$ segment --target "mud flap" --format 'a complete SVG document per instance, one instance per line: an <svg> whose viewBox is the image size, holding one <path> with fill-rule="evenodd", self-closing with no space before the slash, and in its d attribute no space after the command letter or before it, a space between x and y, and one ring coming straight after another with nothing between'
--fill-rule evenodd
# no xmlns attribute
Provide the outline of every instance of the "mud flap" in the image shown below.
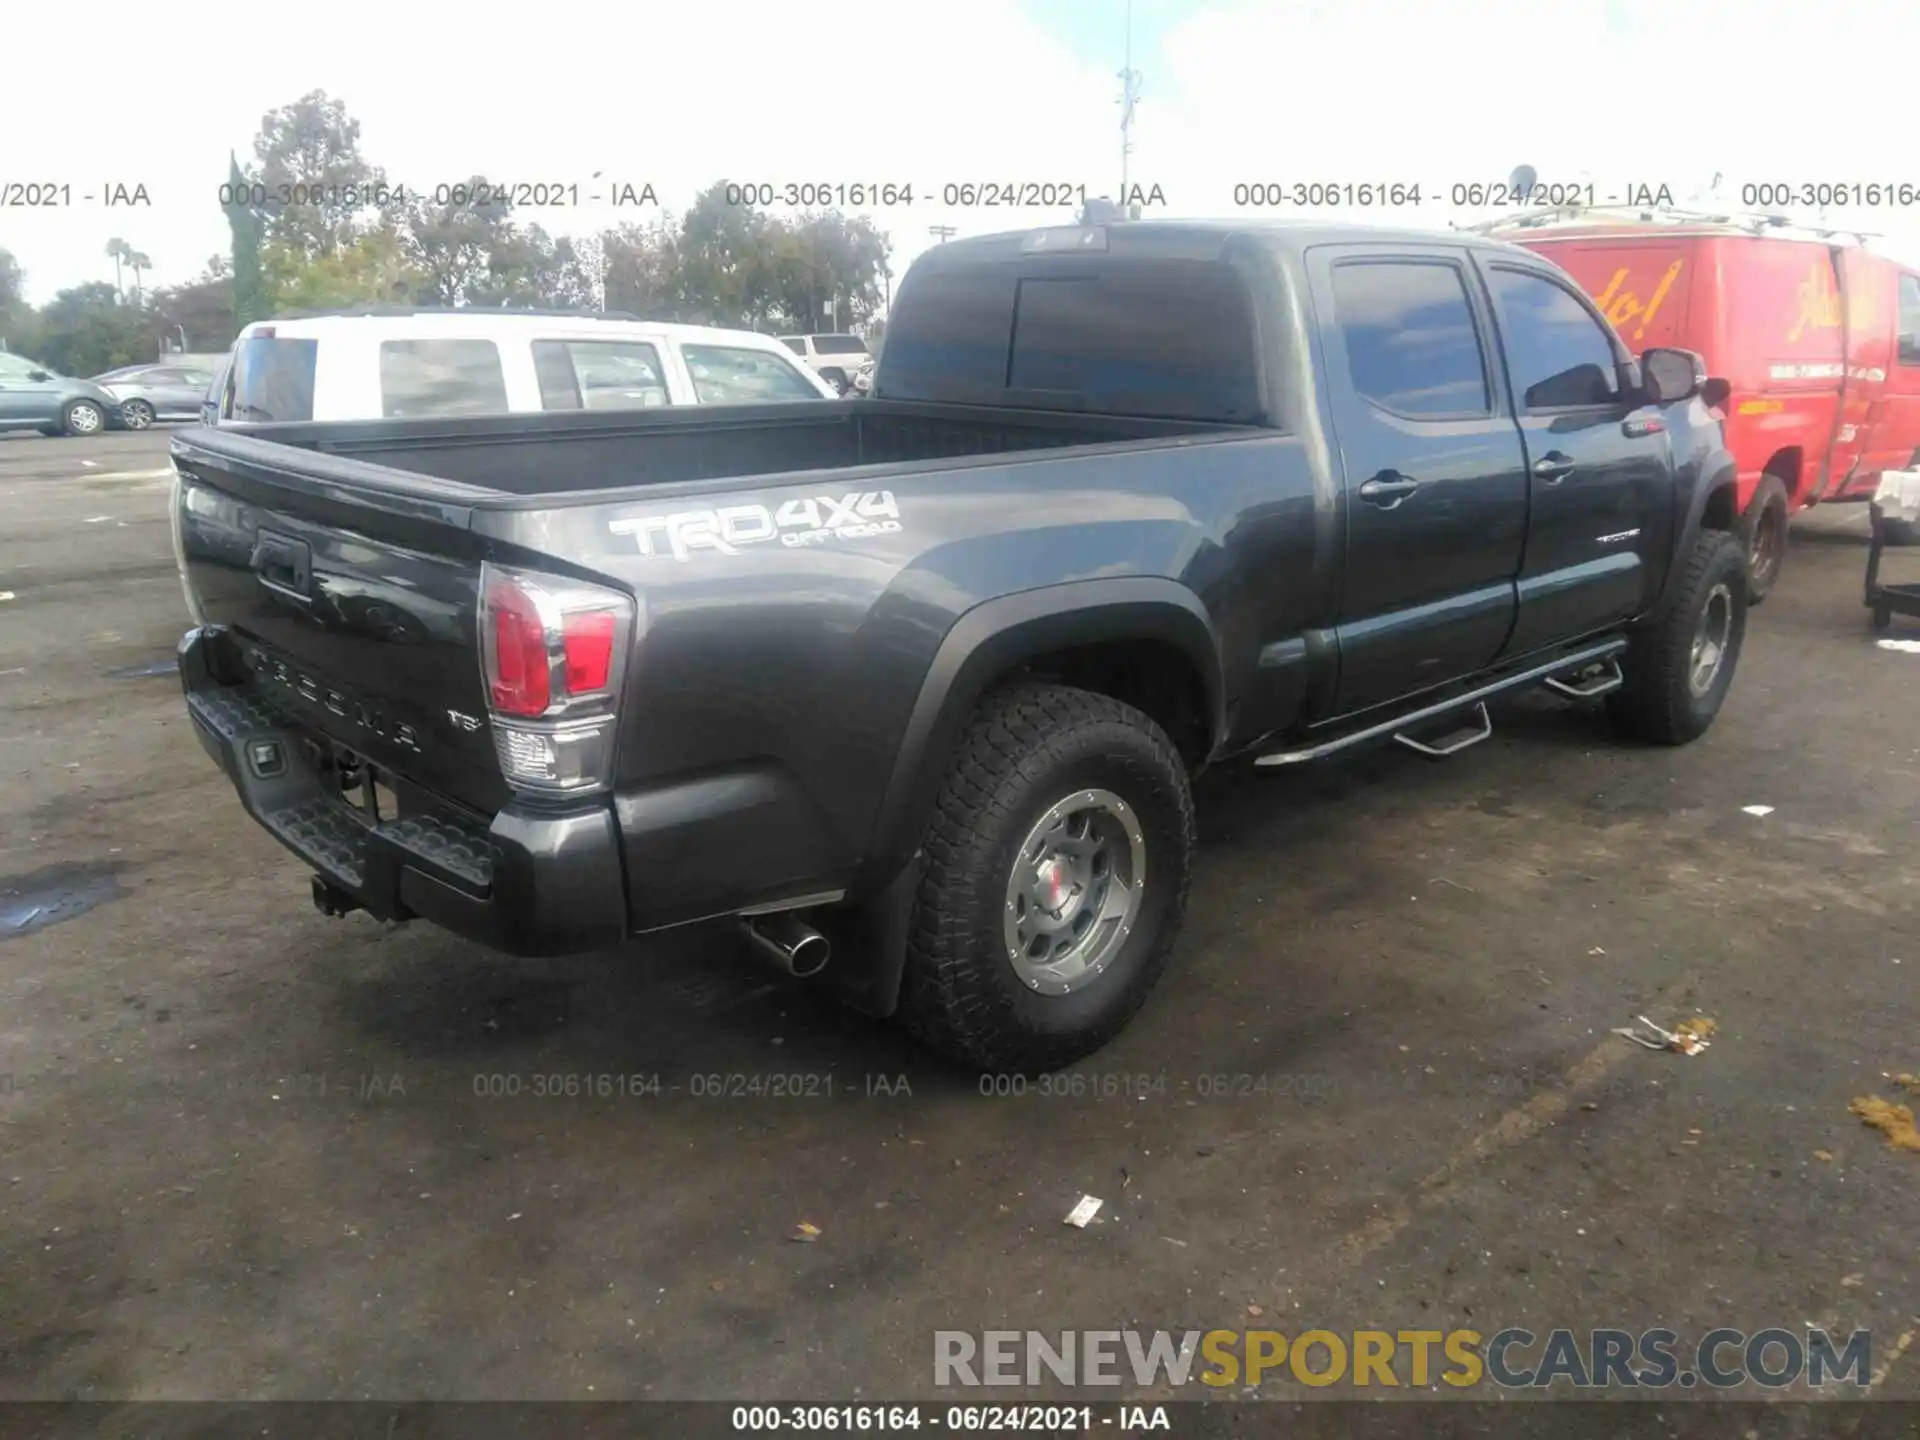
<svg viewBox="0 0 1920 1440"><path fill-rule="evenodd" d="M897 1007L912 911L924 867L924 853L917 852L894 880L863 903L807 916L833 944L832 961L816 982L828 987L843 1004L877 1018L887 1018Z"/></svg>

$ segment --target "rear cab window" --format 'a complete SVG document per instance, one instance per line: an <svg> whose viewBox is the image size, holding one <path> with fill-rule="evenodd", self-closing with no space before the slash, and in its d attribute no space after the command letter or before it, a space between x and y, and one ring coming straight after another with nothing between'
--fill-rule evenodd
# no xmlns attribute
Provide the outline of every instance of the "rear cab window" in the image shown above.
<svg viewBox="0 0 1920 1440"><path fill-rule="evenodd" d="M887 337L884 379L889 398L944 400L1231 423L1253 423L1263 411L1252 298L1240 274L1221 262L1120 258L1086 266L1006 264L923 274L904 293Z"/></svg>
<svg viewBox="0 0 1920 1440"><path fill-rule="evenodd" d="M826 398L783 357L771 351L751 348L701 344L682 344L681 351L699 404L742 404L807 400L820 401Z"/></svg>
<svg viewBox="0 0 1920 1440"><path fill-rule="evenodd" d="M509 411L505 379L498 347L492 340L463 339L384 340L380 346L379 365L382 411L384 418L497 414Z"/></svg>
<svg viewBox="0 0 1920 1440"><path fill-rule="evenodd" d="M672 404L660 354L655 345L642 341L535 340L531 349L544 410L588 409L593 410L648 408Z"/></svg>
<svg viewBox="0 0 1920 1440"><path fill-rule="evenodd" d="M303 422L313 420L315 372L318 344L317 340L267 334L241 338L232 354L220 410L221 419L240 422Z"/></svg>

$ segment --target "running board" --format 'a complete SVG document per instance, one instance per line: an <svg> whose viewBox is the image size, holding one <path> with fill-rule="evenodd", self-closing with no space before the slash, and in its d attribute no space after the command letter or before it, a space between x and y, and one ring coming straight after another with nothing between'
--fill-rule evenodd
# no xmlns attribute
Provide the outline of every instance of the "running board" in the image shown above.
<svg viewBox="0 0 1920 1440"><path fill-rule="evenodd" d="M1398 743L1432 759L1444 759L1480 743L1491 737L1494 729L1484 701L1473 705L1473 718L1467 723L1439 738L1431 744L1414 738L1403 731L1395 733L1392 738Z"/></svg>
<svg viewBox="0 0 1920 1440"><path fill-rule="evenodd" d="M1580 679L1564 680L1556 676L1549 676L1544 681L1545 686L1572 699L1595 698L1620 688L1625 681L1617 659L1609 658L1591 667L1592 673Z"/></svg>
<svg viewBox="0 0 1920 1440"><path fill-rule="evenodd" d="M1612 662L1627 648L1625 638L1616 638L1496 680L1464 693L1429 705L1405 715L1394 717L1342 736L1299 748L1275 751L1258 757L1254 763L1262 768L1307 763L1368 742L1399 737L1400 733L1472 708L1497 695L1572 672L1577 673L1600 662Z"/></svg>

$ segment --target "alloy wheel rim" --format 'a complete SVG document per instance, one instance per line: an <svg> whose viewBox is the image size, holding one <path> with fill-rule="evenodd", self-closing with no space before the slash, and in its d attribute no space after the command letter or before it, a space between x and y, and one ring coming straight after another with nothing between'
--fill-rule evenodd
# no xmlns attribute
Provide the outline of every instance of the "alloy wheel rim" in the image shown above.
<svg viewBox="0 0 1920 1440"><path fill-rule="evenodd" d="M74 407L69 416L69 422L73 429L81 433L91 433L99 428L101 420L100 412L89 404L82 404Z"/></svg>
<svg viewBox="0 0 1920 1440"><path fill-rule="evenodd" d="M1037 993L1061 997L1084 986L1109 967L1132 933L1139 917L1146 873L1145 838L1138 815L1117 795L1105 789L1084 789L1063 798L1037 819L1019 848L1005 888L1002 932L1008 958L1021 981Z"/></svg>
<svg viewBox="0 0 1920 1440"><path fill-rule="evenodd" d="M128 427L135 430L147 428L152 422L152 414L142 403L136 402L123 408L123 418Z"/></svg>
<svg viewBox="0 0 1920 1440"><path fill-rule="evenodd" d="M1697 623L1691 646L1688 676L1689 688L1696 697L1702 697L1710 691L1721 670L1730 641L1733 619L1733 603L1730 588L1722 582L1709 592Z"/></svg>
<svg viewBox="0 0 1920 1440"><path fill-rule="evenodd" d="M1764 584L1778 567L1784 549L1785 531L1784 520L1777 511L1770 508L1760 516L1755 541L1751 567L1752 576Z"/></svg>

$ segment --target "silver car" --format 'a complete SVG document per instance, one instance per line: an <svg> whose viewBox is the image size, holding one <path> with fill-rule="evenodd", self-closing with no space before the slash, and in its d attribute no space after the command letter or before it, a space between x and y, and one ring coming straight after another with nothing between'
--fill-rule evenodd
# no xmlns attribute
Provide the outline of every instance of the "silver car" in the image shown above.
<svg viewBox="0 0 1920 1440"><path fill-rule="evenodd" d="M119 402L121 423L128 429L145 429L158 420L197 419L214 377L209 370L162 364L122 368L93 379Z"/></svg>

